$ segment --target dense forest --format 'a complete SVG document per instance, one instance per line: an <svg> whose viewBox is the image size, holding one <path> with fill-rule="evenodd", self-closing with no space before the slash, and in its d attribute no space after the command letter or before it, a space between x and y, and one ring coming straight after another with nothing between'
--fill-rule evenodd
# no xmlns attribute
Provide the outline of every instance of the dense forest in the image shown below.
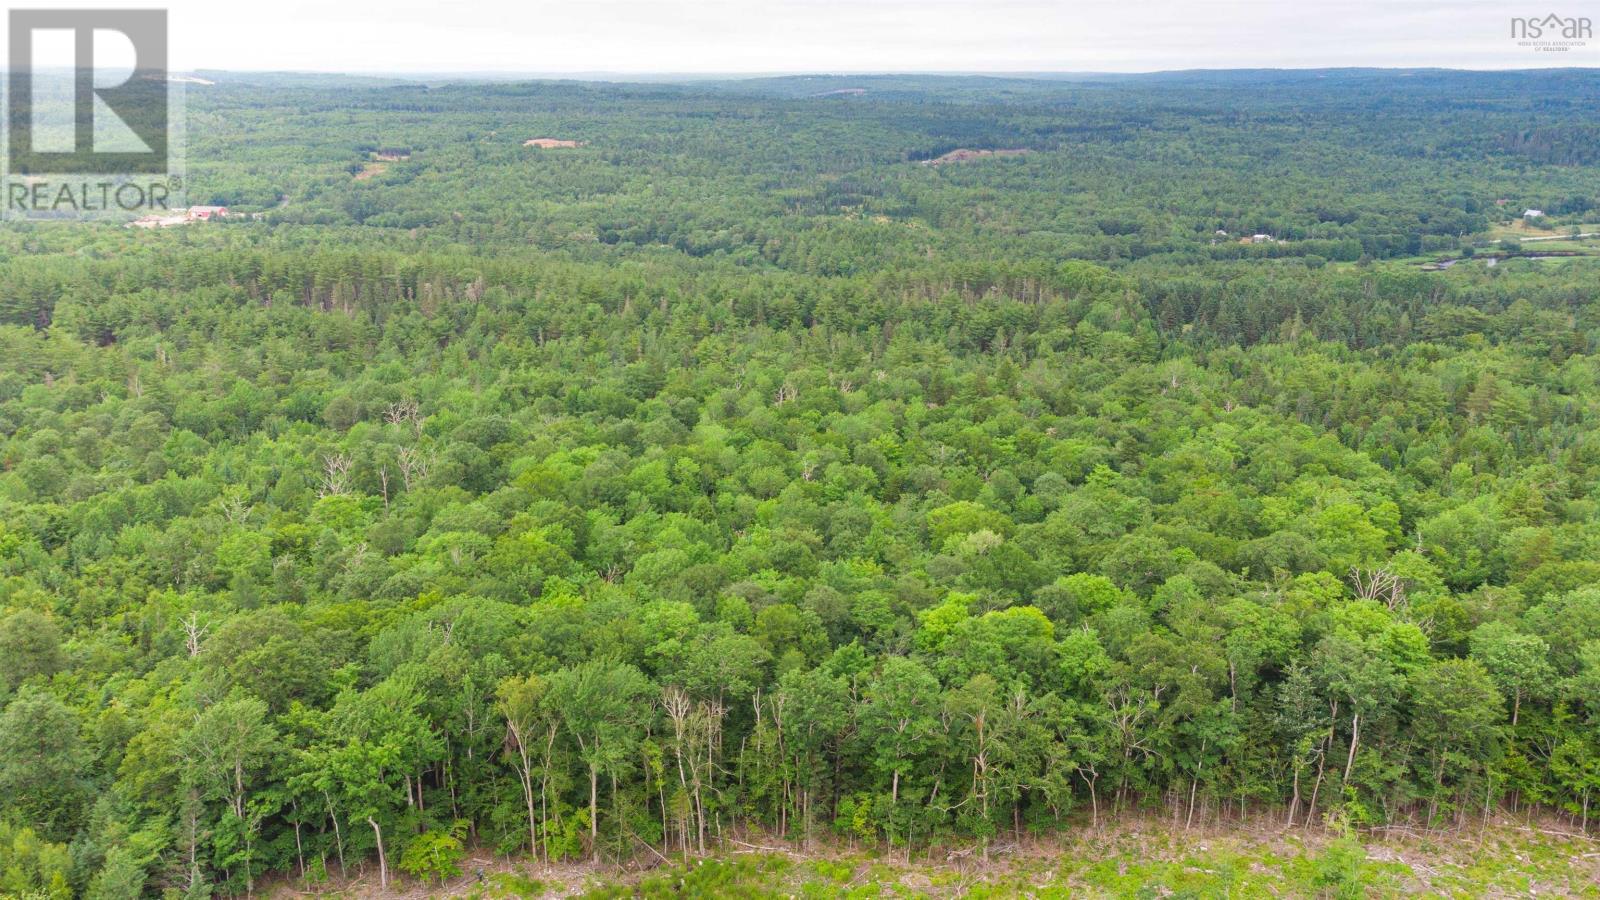
<svg viewBox="0 0 1600 900"><path fill-rule="evenodd" d="M830 78L647 85L415 82L212 74L188 94L190 200L232 205L228 219L150 232L103 224L6 224L0 236L0 897L243 896L273 879L313 885L365 870L386 884L458 874L468 849L547 860L667 860L714 853L732 838L865 847L905 859L953 847L983 858L998 844L1143 814L1185 826L1266 819L1290 828L1451 830L1494 817L1539 817L1582 835L1600 831L1600 269L1592 258L1518 258L1492 237L1535 206L1561 231L1595 221L1599 73L1214 73L1102 79ZM522 146L538 136L580 142L562 150ZM1423 271L1429 254L1463 260L1446 271ZM957 150L1027 150L950 160Z"/></svg>

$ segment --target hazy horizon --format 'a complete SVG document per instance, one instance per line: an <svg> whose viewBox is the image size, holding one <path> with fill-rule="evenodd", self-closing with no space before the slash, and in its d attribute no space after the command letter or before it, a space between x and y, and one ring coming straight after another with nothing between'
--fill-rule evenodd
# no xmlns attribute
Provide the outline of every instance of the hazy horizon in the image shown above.
<svg viewBox="0 0 1600 900"><path fill-rule="evenodd" d="M740 71L703 70L699 71L524 70L435 70L240 68L200 67L172 70L179 74L305 75L386 78L458 78L475 80L552 79L587 81L687 81L750 80L774 78L840 78L933 77L1038 80L1087 79L1101 77L1128 78L1166 75L1257 72L1400 72L1498 73L1502 74L1600 71L1599 64L1590 66L1492 67L1410 66L1258 66L1167 68L1140 70L1053 70L1009 71L910 69L894 70L871 69Z"/></svg>
<svg viewBox="0 0 1600 900"><path fill-rule="evenodd" d="M1565 0L1509 5L1493 0L1429 0L1400 6L1369 0L1332 0L1312 10L1267 0L1219 0L1200 4L1169 0L1141 0L1115 5L1034 0L705 0L592 0L583 4L473 0L444 8L419 0L400 0L378 7L341 0L287 0L269 5L226 5L198 0L174 0L161 6L169 10L173 70L365 74L727 77L790 74L1140 74L1201 69L1446 68L1489 71L1600 66L1600 44L1592 39L1556 52L1521 45L1510 36L1510 17L1593 16L1589 7ZM79 6L57 0L33 0L39 8ZM102 7L149 7L138 1L96 3Z"/></svg>

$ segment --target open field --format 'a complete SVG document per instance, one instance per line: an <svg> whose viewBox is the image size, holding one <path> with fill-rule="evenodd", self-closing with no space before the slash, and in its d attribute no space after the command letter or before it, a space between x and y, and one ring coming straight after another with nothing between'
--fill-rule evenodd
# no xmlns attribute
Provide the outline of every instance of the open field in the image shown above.
<svg viewBox="0 0 1600 900"><path fill-rule="evenodd" d="M1506 223L1494 223L1488 229L1485 235L1491 240L1497 241L1510 238L1525 241L1535 241L1558 240L1570 234L1574 226L1568 225L1546 228L1533 227L1523 220L1519 219ZM1586 222L1576 226L1581 234L1600 234L1600 223Z"/></svg>

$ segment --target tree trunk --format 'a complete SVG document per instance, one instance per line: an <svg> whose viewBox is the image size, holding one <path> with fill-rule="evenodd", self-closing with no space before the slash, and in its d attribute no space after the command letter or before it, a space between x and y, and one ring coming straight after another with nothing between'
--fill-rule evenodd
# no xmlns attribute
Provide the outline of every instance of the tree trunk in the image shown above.
<svg viewBox="0 0 1600 900"><path fill-rule="evenodd" d="M537 857L539 851L537 822L531 776L531 772L525 767L523 774L523 784L530 829L530 852Z"/></svg>
<svg viewBox="0 0 1600 900"><path fill-rule="evenodd" d="M1297 758L1296 762L1293 781L1292 796L1286 820L1286 827L1292 827L1300 802L1300 785L1301 767Z"/></svg>
<svg viewBox="0 0 1600 900"><path fill-rule="evenodd" d="M367 820L369 824L374 830L380 859L380 885L387 890L387 873L386 858L381 829L376 820L369 816Z"/></svg>
<svg viewBox="0 0 1600 900"><path fill-rule="evenodd" d="M599 863L599 852L597 834L597 808L598 770L596 766L590 765L590 805L591 819L590 823L592 862Z"/></svg>
<svg viewBox="0 0 1600 900"><path fill-rule="evenodd" d="M1347 758L1347 764L1344 772L1343 783L1348 784L1353 767L1353 762L1357 747L1359 730L1359 712L1352 715L1352 734L1351 741Z"/></svg>
<svg viewBox="0 0 1600 900"><path fill-rule="evenodd" d="M1326 757L1332 738L1332 732L1330 728L1330 733L1326 736L1319 754L1318 772L1311 797L1310 797L1306 815L1305 824L1309 824L1313 818L1325 772Z"/></svg>
<svg viewBox="0 0 1600 900"><path fill-rule="evenodd" d="M1428 823L1431 828L1437 812L1439 794L1442 789L1443 774L1445 767L1445 758L1441 752L1436 769L1435 780L1430 799L1428 815Z"/></svg>
<svg viewBox="0 0 1600 900"><path fill-rule="evenodd" d="M546 865L550 863L548 826L549 818L547 801L554 743L558 727L552 723L547 730L547 744L541 767L540 796L540 831L543 855Z"/></svg>
<svg viewBox="0 0 1600 900"><path fill-rule="evenodd" d="M1202 757L1197 764L1195 773L1191 780L1191 790L1189 794L1187 816L1185 824L1185 831L1189 830L1193 821L1198 782L1198 775L1203 771L1204 763L1204 754L1209 742L1203 739L1200 752Z"/></svg>
<svg viewBox="0 0 1600 900"><path fill-rule="evenodd" d="M1188 804L1187 815L1185 823L1185 831L1190 830L1193 820L1198 781L1197 776L1191 778L1191 789L1188 800Z"/></svg>
<svg viewBox="0 0 1600 900"><path fill-rule="evenodd" d="M1098 778L1098 773L1093 773L1093 778L1083 774L1083 772L1080 768L1079 775L1087 784L1091 797L1092 823L1093 828L1098 829L1098 798L1096 785Z"/></svg>
<svg viewBox="0 0 1600 900"><path fill-rule="evenodd" d="M342 839L342 835L337 816L331 803L331 799L324 793L330 818L334 826L341 871L341 876L347 877L347 866Z"/></svg>

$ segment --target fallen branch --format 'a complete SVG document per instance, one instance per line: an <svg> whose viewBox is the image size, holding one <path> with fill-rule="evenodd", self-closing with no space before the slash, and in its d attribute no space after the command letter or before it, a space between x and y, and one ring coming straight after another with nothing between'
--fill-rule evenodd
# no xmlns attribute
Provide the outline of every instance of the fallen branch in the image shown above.
<svg viewBox="0 0 1600 900"><path fill-rule="evenodd" d="M782 853L806 859L812 858L807 855L791 848L766 846L750 844L733 838L727 838L728 842L747 848L745 852L759 852Z"/></svg>
<svg viewBox="0 0 1600 900"><path fill-rule="evenodd" d="M1591 842L1597 842L1596 838L1590 835L1524 826L1515 826L1517 830L1540 833L1551 836L1558 836L1579 839Z"/></svg>
<svg viewBox="0 0 1600 900"><path fill-rule="evenodd" d="M1424 829L1418 829L1412 826L1404 825L1385 824L1385 825L1370 826L1362 830L1372 832L1383 831L1387 833L1398 831L1413 835L1420 835L1433 834L1432 830Z"/></svg>
<svg viewBox="0 0 1600 900"><path fill-rule="evenodd" d="M670 866L673 863L653 847L650 843L645 841L630 829L628 831L629 836L642 845L666 865Z"/></svg>

